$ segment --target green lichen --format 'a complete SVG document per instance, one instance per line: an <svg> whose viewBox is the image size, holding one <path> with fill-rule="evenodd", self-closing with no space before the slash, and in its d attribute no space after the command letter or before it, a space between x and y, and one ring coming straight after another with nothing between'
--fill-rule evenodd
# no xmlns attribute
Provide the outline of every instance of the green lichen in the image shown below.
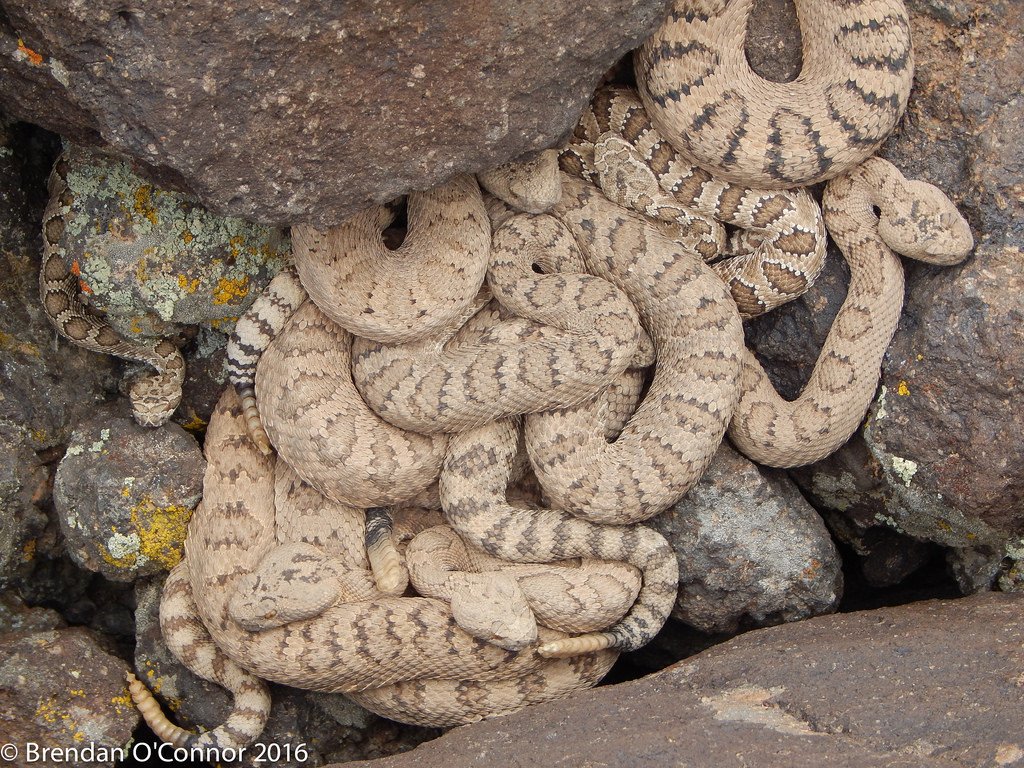
<svg viewBox="0 0 1024 768"><path fill-rule="evenodd" d="M66 225L59 247L69 267L76 264L81 283L94 305L113 317L129 318L146 312L162 323L198 323L237 317L288 260L291 244L281 230L265 227L238 218L214 215L178 193L162 189L136 175L128 162L74 146L66 148L68 185L73 203L64 213ZM128 329L159 334L160 329L145 322L127 325ZM123 332L126 324L114 323Z"/></svg>
<svg viewBox="0 0 1024 768"><path fill-rule="evenodd" d="M910 488L912 480L918 469L918 464L911 460L902 458L894 455L891 459L893 470L898 477L900 477L906 487Z"/></svg>

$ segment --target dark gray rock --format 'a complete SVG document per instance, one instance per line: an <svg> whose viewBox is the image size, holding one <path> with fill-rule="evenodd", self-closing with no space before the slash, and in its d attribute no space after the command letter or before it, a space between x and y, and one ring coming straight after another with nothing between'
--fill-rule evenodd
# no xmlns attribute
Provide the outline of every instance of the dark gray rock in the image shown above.
<svg viewBox="0 0 1024 768"><path fill-rule="evenodd" d="M219 330L200 325L195 336L182 350L186 363L186 372L181 403L176 410L173 419L194 435L203 432L224 389L228 384L226 359L227 335Z"/></svg>
<svg viewBox="0 0 1024 768"><path fill-rule="evenodd" d="M104 313L116 330L129 339L171 335L183 325L213 322L229 325L243 313L290 257L290 241L282 230L255 225L241 219L213 215L181 194L158 187L134 173L129 162L82 146L68 145L59 162L67 181L66 206L57 249L69 269L78 274L83 300Z"/></svg>
<svg viewBox="0 0 1024 768"><path fill-rule="evenodd" d="M326 762L375 758L409 750L425 740L439 736L440 730L400 725L376 716L339 694L316 693L275 685L272 689L273 705L267 727L258 740L262 744L279 744L283 754L294 754L300 745L309 752L306 760L278 760L274 765L295 766L318 766ZM175 721L187 728L212 728L224 721L231 709L231 697L224 689L194 675L174 658L163 641L158 620L160 595L164 579L158 577L137 581L136 639L135 664L138 675L158 696L167 712L172 710Z"/></svg>
<svg viewBox="0 0 1024 768"><path fill-rule="evenodd" d="M54 502L71 557L82 566L119 582L169 569L180 560L188 521L201 496L205 463L196 440L174 423L158 429L139 427L122 408L101 408L74 432L66 453L57 469L54 486Z"/></svg>
<svg viewBox="0 0 1024 768"><path fill-rule="evenodd" d="M917 540L938 543L953 550L961 585L966 591L986 587L993 581L1005 556L1020 559L1024 525L1024 416L1017 407L1017 381L1024 377L1024 341L1022 337L1024 276L1020 252L1010 247L992 250L983 245L971 261L954 272L918 273L908 303L905 327L890 349L880 392L859 441L818 465L795 474L816 503L841 511L862 530L884 524Z"/></svg>
<svg viewBox="0 0 1024 768"><path fill-rule="evenodd" d="M107 0L72 6L55 0L3 1L2 43L8 54L0 58L0 103L12 114L82 142L102 141L148 164L163 181L177 185L217 212L278 224L302 220L330 224L372 201L385 202L411 189L429 188L459 172L474 172L555 143L573 127L604 70L651 32L668 6L666 0L620 0L585 6L563 0L481 5L467 2L380 0L365 4L325 2L259 6L236 2L172 2L144 8Z"/></svg>
<svg viewBox="0 0 1024 768"><path fill-rule="evenodd" d="M11 759L4 755L4 765L18 766L63 764L63 759L33 757L26 749L31 742L41 749L80 749L93 744L96 760L86 757L67 761L80 766L113 766L112 751L126 746L139 719L125 685L126 663L103 650L90 630L80 627L67 627L48 630L39 629L10 632L0 635L0 719L4 724L3 742L18 745L18 755Z"/></svg>
<svg viewBox="0 0 1024 768"><path fill-rule="evenodd" d="M1019 719L1024 703L1024 595L985 594L954 601L932 601L894 608L825 617L752 631L640 681L595 689L503 717L459 728L407 754L372 762L346 764L346 768L457 768L481 765L599 765L614 768L641 765L661 765L784 768L818 767L943 768L1018 764L1024 757Z"/></svg>
<svg viewBox="0 0 1024 768"><path fill-rule="evenodd" d="M26 606L12 591L0 592L0 636L9 632L26 632L56 629L65 625L63 620L57 612L49 608L31 607Z"/></svg>
<svg viewBox="0 0 1024 768"><path fill-rule="evenodd" d="M40 225L42 210L26 198L25 190L42 179L31 179L24 169L28 149L17 131L3 123L0 130L0 310L0 424L12 434L21 434L29 447L36 452L46 452L66 443L75 424L116 392L116 361L58 340L40 305L38 287L41 248Z"/></svg>
<svg viewBox="0 0 1024 768"><path fill-rule="evenodd" d="M23 434L0 424L0 590L6 589L12 578L29 571L35 555L38 537L45 531L48 520L38 503L47 495L49 476Z"/></svg>
<svg viewBox="0 0 1024 768"><path fill-rule="evenodd" d="M763 471L729 446L723 444L701 481L672 509L651 520L649 525L665 535L676 551L680 570L680 588L673 616L702 631L710 633L733 632L740 626L759 626L802 619L835 610L842 593L841 561L823 521L782 473Z"/></svg>

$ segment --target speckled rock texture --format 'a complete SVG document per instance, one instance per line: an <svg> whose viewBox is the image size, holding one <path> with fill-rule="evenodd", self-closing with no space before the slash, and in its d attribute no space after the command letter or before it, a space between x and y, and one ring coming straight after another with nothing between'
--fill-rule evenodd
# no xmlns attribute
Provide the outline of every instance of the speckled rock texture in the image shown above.
<svg viewBox="0 0 1024 768"><path fill-rule="evenodd" d="M212 214L182 195L156 186L136 174L128 161L87 148L69 144L58 162L68 184L61 197L63 226L56 247L70 270L78 276L83 300L106 314L108 321L127 339L173 334L181 325L209 322L229 325L243 313L290 257L290 241L282 230L252 224L242 219Z"/></svg>
<svg viewBox="0 0 1024 768"><path fill-rule="evenodd" d="M116 392L116 363L112 360L56 340L56 335L44 314L39 301L38 286L41 246L39 223L42 216L41 202L29 199L25 189L31 186L31 171L24 166L32 149L22 128L0 121L0 289L0 426L21 437L24 445L37 452L46 452L66 442L76 423Z"/></svg>
<svg viewBox="0 0 1024 768"><path fill-rule="evenodd" d="M734 632L739 626L752 627L797 620L835 610L842 593L841 561L823 521L783 473L762 470L727 445L722 445L700 482L672 509L648 522L650 526L665 535L677 553L680 571L680 589L672 616L706 633Z"/></svg>
<svg viewBox="0 0 1024 768"><path fill-rule="evenodd" d="M94 744L96 756L103 756L106 750L126 747L140 718L124 685L127 663L103 650L96 634L82 627L64 627L51 629L28 629L0 634L0 727L3 742L17 745L18 753L13 760L4 759L4 766L59 765L63 760L32 758L27 745L32 742L40 749L66 749ZM79 766L112 766L113 760L103 758L70 761Z"/></svg>
<svg viewBox="0 0 1024 768"><path fill-rule="evenodd" d="M939 768L1019 765L1024 758L1020 714L1024 707L1024 595L986 594L954 601L937 601L815 619L747 633L643 680L601 688L504 717L459 728L407 754L378 761L346 764L346 768L457 768L482 765L599 765L605 768L666 765L777 768Z"/></svg>
<svg viewBox="0 0 1024 768"><path fill-rule="evenodd" d="M47 519L39 504L47 493L48 474L22 435L0 426L0 525L0 590L7 587L12 577L30 570L37 538L46 527Z"/></svg>
<svg viewBox="0 0 1024 768"><path fill-rule="evenodd" d="M54 500L68 552L78 564L116 581L130 581L136 577L168 570L180 561L188 521L201 496L205 462L195 438L173 423L156 430L138 426L123 408L103 408L76 429L55 474Z"/></svg>
<svg viewBox="0 0 1024 768"><path fill-rule="evenodd" d="M1024 277L1024 198L1019 181L1024 175L1024 135L1019 128L1024 111L1018 95L1024 62L1016 52L1024 41L1024 5L1012 3L910 1L918 72L907 115L881 152L909 175L939 185L960 207L972 225L978 247L966 263L949 269L906 264L908 297L898 331L884 362L882 384L863 430L835 456L792 474L817 508L844 515L851 524L832 527L862 555L886 538L870 534L884 526L910 539L945 546L962 590L971 591L995 585L1019 589L1024 553L1024 413L1020 407L1019 383L1024 377L1024 305L1021 300ZM749 325L748 339L762 357L781 391L794 396L805 379L845 292L845 265L831 252L831 262L815 289L793 305ZM911 567L913 558L893 567L892 575Z"/></svg>
<svg viewBox="0 0 1024 768"><path fill-rule="evenodd" d="M376 758L406 751L440 734L441 730L400 725L373 715L341 695L310 692L276 685L272 687L273 707L266 729L259 740L262 744L280 744L283 755L294 755L301 744L310 753L305 761L283 759L274 761L274 765L302 768L321 765L326 762ZM177 722L186 727L213 727L222 722L230 711L232 698L224 689L192 674L171 655L160 633L158 617L162 576L137 581L136 639L135 660L136 673L160 699L166 711L172 711Z"/></svg>
<svg viewBox="0 0 1024 768"><path fill-rule="evenodd" d="M223 390L228 384L228 377L226 351L228 337L224 332L200 325L195 336L181 349L186 362L186 370L181 402L172 418L190 432L197 436L204 431Z"/></svg>
<svg viewBox="0 0 1024 768"><path fill-rule="evenodd" d="M151 166L164 183L175 183L215 211L273 224L307 221L330 224L370 202L385 202L412 189L427 189L460 172L474 172L554 144L571 130L604 70L653 30L668 5L667 0L617 0L584 6L565 0L480 4L471 2L382 0L359 4L318 1L295 5L181 1L131 6L109 0L72 5L54 0L4 1L0 38L0 102L10 113L81 142L102 140Z"/></svg>

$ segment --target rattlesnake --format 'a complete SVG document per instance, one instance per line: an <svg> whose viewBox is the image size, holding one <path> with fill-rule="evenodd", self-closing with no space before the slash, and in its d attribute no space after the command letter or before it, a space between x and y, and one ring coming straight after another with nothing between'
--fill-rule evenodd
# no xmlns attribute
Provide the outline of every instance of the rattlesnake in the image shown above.
<svg viewBox="0 0 1024 768"><path fill-rule="evenodd" d="M690 224L695 213L740 229L729 245L706 236L686 244L707 260L717 259L724 254L731 257L715 261L712 268L726 282L743 318L755 317L803 294L813 283L824 265L826 238L820 209L806 190L761 190L742 183L730 183L683 159L655 128L634 90L623 86L609 86L599 89L577 127L569 145L560 155L564 170L592 181L614 202L658 219L677 222L682 215Z"/></svg>
<svg viewBox="0 0 1024 768"><path fill-rule="evenodd" d="M655 127L685 158L722 179L765 188L793 188L835 177L870 157L897 124L907 104L913 80L913 60L909 19L903 0L861 0L843 3L826 0L796 0L803 48L803 70L793 82L777 83L760 78L749 66L743 46L753 0L676 0L665 22L633 55L639 93Z"/></svg>
<svg viewBox="0 0 1024 768"><path fill-rule="evenodd" d="M778 395L758 360L748 350L744 358L742 396L728 433L732 441L749 459L772 466L793 467L818 461L840 447L857 430L876 392L882 357L896 329L902 307L904 286L902 265L893 252L938 266L959 263L974 247L969 226L952 203L938 188L926 183L906 179L890 162L873 157L848 173L829 182L824 195L825 218L830 232L846 257L851 273L848 293L834 321L809 380L799 398L789 403Z"/></svg>
<svg viewBox="0 0 1024 768"><path fill-rule="evenodd" d="M39 279L40 297L44 312L58 333L84 348L149 364L156 368L156 373L139 378L130 385L129 394L134 418L144 426L159 426L168 420L180 402L185 372L185 362L178 348L169 339L158 339L147 342L126 340L101 317L89 310L82 302L77 277L66 265L58 249L66 218L71 209L72 200L67 181L67 162L63 154L55 164L48 181L49 199L43 218L43 256Z"/></svg>
<svg viewBox="0 0 1024 768"><path fill-rule="evenodd" d="M734 441L765 459L802 462L844 441L863 415L877 379L878 362L898 313L898 291L853 286L819 362L818 371L796 407L793 429L782 428L785 408L742 343L738 313L724 286L694 252L706 241L711 257L721 241L721 229L680 209L688 201L743 227L769 225L766 232L740 236L735 243L759 252L758 276L731 280L734 295L749 316L774 305L777 295L744 290L753 279L786 298L814 278L823 243L821 224L804 193L772 195L714 181L677 160L627 93L596 101L591 125L583 125L569 159L617 202L581 178L562 177L563 196L547 217L512 216L496 233L490 289L509 307L553 328L515 321L495 326L490 340L543 350L573 367L591 352L599 364L545 372L529 363L530 353L479 346L455 368L443 345L458 338L458 324L478 307L466 287L430 339L409 341L401 336L354 340L353 370L357 386L376 413L400 427L434 433L453 431L440 474L440 493L447 521L464 539L496 557L537 563L582 556L611 558L636 565L643 575L637 602L615 626L570 639L542 634L539 648L514 654L478 640L468 644L445 605L425 598L376 597L367 603L337 603L283 626L248 634L227 617L230 580L255 572L266 535L267 477L274 463L243 438L255 419L227 394L212 426L210 493L197 517L187 558L193 613L199 612L220 653L239 660L259 676L318 689L345 690L374 710L423 723L460 722L593 682L613 655L600 649L632 649L651 639L675 601L676 556L660 536L641 526L617 528L606 523L634 523L672 505L699 477L730 423ZM872 161L829 183L825 216L858 275L860 256L875 266L893 258L876 236L863 184L887 185L892 197L900 180L883 161ZM680 27L721 8L722 4L680 2L662 30L639 56L644 97L657 130L684 151L658 108L679 100L656 78L700 47L681 43ZM659 364L644 402L613 442L586 402L644 356L640 323L652 342ZM915 219L916 212L883 220L884 233L908 223L933 242L924 249L950 264L970 249L969 231L949 203L929 192L923 198L939 203L932 219ZM513 413L525 413L530 459L556 509L532 509L507 503L506 488L520 440ZM604 280L563 273L534 275L535 249L567 244L570 257ZM807 169L773 153L779 142L769 131L765 188ZM857 64L894 70L898 81L911 69L910 50L896 34L895 58L860 56ZM811 153L812 179L835 174L854 161L842 146L834 156L816 148ZM881 7L893 9L877 21L900 32L907 26L902 4L858 3L864 20ZM808 429L806 410L839 413L832 396L857 401L845 417ZM235 723L246 721L245 700L257 701L255 679L241 674L229 681L247 697L236 701ZM895 94L879 100L883 119L896 121L906 101L897 82ZM884 135L874 127L846 133L846 144L874 148ZM795 269L773 271L771 251L790 250L806 260ZM425 662L427 655L441 651L466 666L455 672ZM567 317L566 296L596 310L587 321ZM309 304L295 323L326 328ZM426 646L428 627L444 627L444 643ZM723 159L732 167L743 143L738 135ZM260 344L252 344L242 367L251 375ZM775 117L780 137L787 132L792 109ZM856 202L869 214L846 215L840 206ZM442 570L422 585L428 592L446 579ZM847 44L859 32L848 25L836 36ZM881 331L871 336L867 319L879 312ZM733 90L722 102L749 102L748 96ZM911 183L898 193L917 196L925 187ZM810 43L804 58L821 58L821 48ZM463 677L463 682L427 678L438 673ZM260 399L258 375L255 392L246 390L250 406ZM805 40L821 41L817 30L808 30L805 13ZM861 30L869 45L876 35L870 25ZM737 0L730 9L741 14L750 3ZM508 641L519 648L529 629ZM608 324L588 336L596 319ZM328 347L313 348L326 363ZM620 203L662 220L653 222ZM280 305L298 304L300 291ZM324 366L338 372L344 359ZM269 367L286 369L285 357ZM269 413L274 397L259 406ZM655 163L644 171L637 159Z"/></svg>
<svg viewBox="0 0 1024 768"><path fill-rule="evenodd" d="M361 512L327 500L297 478L285 463L263 455L250 440L238 396L229 388L224 394L209 425L205 450L208 458L203 501L191 520L185 559L170 575L161 609L161 625L175 651L194 671L229 686L237 698L228 722L199 738L166 723L140 683L132 683L133 694L157 731L169 741L223 748L248 744L262 729L269 701L260 678L319 690L344 692L364 706L390 717L434 725L453 725L518 708L594 684L607 671L616 654L604 651L564 660L542 658L534 648L515 653L466 634L454 620L447 605L434 599L376 595L374 600L332 603L317 615L255 632L243 629L231 616L232 598L240 581L245 582L288 537L334 541L333 552L350 572L367 568L350 542L361 521ZM540 640L551 642L563 636L541 627ZM306 516L321 522L291 529ZM362 590L373 593L364 574Z"/></svg>

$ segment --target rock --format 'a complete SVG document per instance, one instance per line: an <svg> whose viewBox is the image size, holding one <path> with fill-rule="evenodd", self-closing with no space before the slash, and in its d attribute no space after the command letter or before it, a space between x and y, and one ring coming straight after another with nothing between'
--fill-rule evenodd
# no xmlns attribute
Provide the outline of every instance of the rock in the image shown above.
<svg viewBox="0 0 1024 768"><path fill-rule="evenodd" d="M317 766L329 761L373 758L405 751L439 734L440 730L400 725L376 716L339 694L316 693L276 685L272 688L273 704L270 718L257 743L265 745L279 745L283 759L272 761L274 765L295 766ZM231 697L223 688L195 676L173 657L162 638L158 617L163 578L156 577L137 581L136 639L135 664L139 676L160 699L164 707L181 726L194 729L198 726L211 728L223 722L231 708ZM305 759L285 759L295 755L300 746L309 752ZM258 746L248 750L254 756Z"/></svg>
<svg viewBox="0 0 1024 768"><path fill-rule="evenodd" d="M1024 174L1024 133L1021 129L1022 105L1016 95L1024 75L1024 62L1016 52L1024 41L1024 6L1013 0L909 0L916 62L915 84L907 114L891 139L884 146L881 154L913 175L937 185L961 205L974 229L977 243L995 246L1024 244L1024 205L1019 182Z"/></svg>
<svg viewBox="0 0 1024 768"><path fill-rule="evenodd" d="M935 601L859 613L822 617L747 633L655 675L633 682L600 688L503 717L459 728L411 753L369 763L348 763L345 768L384 768L495 765L599 765L611 768L640 765L754 765L766 768L842 767L927 768L1018 764L1024 757L1019 718L1024 703L1024 595L985 594L959 600Z"/></svg>
<svg viewBox="0 0 1024 768"><path fill-rule="evenodd" d="M485 169L555 143L572 129L604 70L653 31L669 4L664 0L619 0L582 6L568 0L489 4L381 0L363 5L319 2L256 8L246 3L202 2L142 9L107 0L73 6L50 0L6 3L2 29L10 52L0 59L0 104L12 114L83 143L101 140L150 166L153 177L175 185L218 212L272 224L308 221L327 226L371 202L386 202L410 190L433 187L456 173Z"/></svg>
<svg viewBox="0 0 1024 768"><path fill-rule="evenodd" d="M680 590L672 616L706 633L734 632L740 626L760 626L787 621L794 621L835 610L842 593L841 561L823 522L783 473L763 471L729 446L723 445L699 483L672 509L651 520L649 525L665 535L676 551L680 569Z"/></svg>
<svg viewBox="0 0 1024 768"><path fill-rule="evenodd" d="M114 750L125 748L139 719L125 685L126 663L102 650L93 632L81 627L11 631L0 636L0 721L4 722L3 742L17 746L19 752L12 760L9 754L3 754L4 765L18 766L62 764L64 759L41 757L43 749L83 749L79 758L66 761L79 766L112 766ZM28 748L33 743L39 751L34 758ZM94 749L91 757L84 750L90 746Z"/></svg>
<svg viewBox="0 0 1024 768"><path fill-rule="evenodd" d="M33 607L28 607L10 591L0 593L0 635L12 632L30 632L52 630L64 626L64 622L57 612L49 608Z"/></svg>
<svg viewBox="0 0 1024 768"><path fill-rule="evenodd" d="M290 257L290 240L281 230L255 225L243 220L212 214L182 195L156 186L134 173L129 162L82 146L68 145L58 165L67 181L62 217L64 224L56 245L68 268L78 275L83 298L103 313L120 334L130 339L171 335L187 324L232 321L243 313Z"/></svg>
<svg viewBox="0 0 1024 768"><path fill-rule="evenodd" d="M57 341L55 332L42 311L38 291L41 245L39 225L43 210L34 206L26 198L25 190L42 181L28 176L24 166L28 159L31 140L14 127L4 126L0 133L0 394L0 424L12 434L21 434L29 448L37 452L46 452L66 442L75 424L116 391L116 363L110 358L83 350L63 341Z"/></svg>
<svg viewBox="0 0 1024 768"><path fill-rule="evenodd" d="M885 526L873 526L861 529L850 517L838 512L826 512L825 518L838 539L851 546L859 558L860 574L868 585L875 587L889 587L898 585L929 562L934 554L935 546L911 538Z"/></svg>
<svg viewBox="0 0 1024 768"><path fill-rule="evenodd" d="M46 496L49 476L29 444L25 435L0 424L0 509L4 510L0 518L0 590L6 589L12 577L28 571L35 553L37 539L46 529L47 517L38 504Z"/></svg>
<svg viewBox="0 0 1024 768"><path fill-rule="evenodd" d="M1024 377L1024 349L1020 327L1024 312L1020 299L1024 278L1019 249L980 247L974 258L955 273L919 273L907 307L908 321L890 349L881 388L859 442L814 467L795 474L815 503L841 511L862 531L884 524L919 541L934 542L952 549L962 588L969 591L990 586L1003 560L1024 538L1024 415L1015 410L1016 381Z"/></svg>
<svg viewBox="0 0 1024 768"><path fill-rule="evenodd" d="M188 521L201 496L205 464L198 443L180 427L171 423L159 429L140 427L120 408L101 408L74 432L66 454L58 466L54 486L54 502L71 557L82 566L119 582L171 568L180 561Z"/></svg>
<svg viewBox="0 0 1024 768"><path fill-rule="evenodd" d="M204 432L210 417L228 381L226 349L228 336L219 330L200 325L196 335L182 350L186 363L186 374L183 386L182 402L176 410L173 419L194 435Z"/></svg>

